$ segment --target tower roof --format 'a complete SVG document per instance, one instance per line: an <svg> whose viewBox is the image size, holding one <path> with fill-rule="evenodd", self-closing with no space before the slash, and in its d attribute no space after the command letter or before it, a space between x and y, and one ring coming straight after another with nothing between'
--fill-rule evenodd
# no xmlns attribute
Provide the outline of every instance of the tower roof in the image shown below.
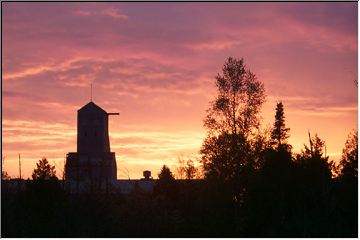
<svg viewBox="0 0 360 240"><path fill-rule="evenodd" d="M93 102L91 101L84 106L77 111L80 112L100 112L104 114L107 114L107 112Z"/></svg>

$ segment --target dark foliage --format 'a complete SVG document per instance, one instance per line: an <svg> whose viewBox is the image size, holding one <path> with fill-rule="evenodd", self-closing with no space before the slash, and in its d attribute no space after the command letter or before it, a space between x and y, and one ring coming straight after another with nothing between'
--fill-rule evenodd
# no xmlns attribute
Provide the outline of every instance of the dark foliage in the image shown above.
<svg viewBox="0 0 360 240"><path fill-rule="evenodd" d="M177 190L177 184L173 175L170 169L165 165L163 165L163 166L159 174L158 173L158 178L159 178L156 185L154 189L155 194L162 196L167 199L172 199L175 197Z"/></svg>
<svg viewBox="0 0 360 240"><path fill-rule="evenodd" d="M275 120L273 128L271 133L272 145L279 149L280 148L285 148L289 147L289 146L286 141L289 136L288 131L289 133L290 129L285 127L285 121L284 108L282 103L281 101L277 103L276 109Z"/></svg>
<svg viewBox="0 0 360 240"><path fill-rule="evenodd" d="M258 143L259 111L265 99L265 91L264 86L250 70L246 67L243 59L238 59L229 57L225 63L222 70L222 75L218 74L216 78L217 95L215 100L211 102L211 106L207 111L207 115L204 121L204 125L208 132L207 136L203 143L200 153L201 153L204 173L206 179L215 184L221 184L220 189L224 190L224 197L229 200L233 199L240 204L249 188L256 166L258 150Z"/></svg>
<svg viewBox="0 0 360 240"><path fill-rule="evenodd" d="M37 163L37 168L33 170L32 176L33 180L39 180L39 181L43 180L47 180L56 178L56 175L55 166L51 166L48 162L46 158L42 158L44 159L39 160L39 163Z"/></svg>
<svg viewBox="0 0 360 240"><path fill-rule="evenodd" d="M211 180L174 180L168 167L163 167L158 183L153 192L143 192L136 187L131 194L91 194L65 195L57 179L32 181L25 185L26 191L18 193L2 190L2 237L9 237L357 237L357 182L342 180L345 178L331 178L331 165L326 157L320 152L322 141L313 137L313 151L308 147L293 160L289 151L269 149L264 153L264 164L257 170L252 171L246 190L241 197L234 195L233 185Z"/></svg>

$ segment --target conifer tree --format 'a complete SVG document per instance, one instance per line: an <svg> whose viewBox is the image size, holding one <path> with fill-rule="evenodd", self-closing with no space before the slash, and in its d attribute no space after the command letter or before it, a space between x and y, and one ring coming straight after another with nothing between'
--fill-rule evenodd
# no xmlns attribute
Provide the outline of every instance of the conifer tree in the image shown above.
<svg viewBox="0 0 360 240"><path fill-rule="evenodd" d="M170 169L170 168L165 165L163 165L163 166L159 174L158 173L158 178L159 178L154 188L154 192L156 195L163 196L166 198L174 198L176 194L177 190L177 184L173 174Z"/></svg>
<svg viewBox="0 0 360 240"><path fill-rule="evenodd" d="M272 145L280 149L280 147L284 146L288 146L287 143L287 139L289 136L288 132L290 131L290 128L286 128L285 125L285 119L283 103L281 101L277 103L276 109L275 120L273 128L271 135L272 143Z"/></svg>
<svg viewBox="0 0 360 240"><path fill-rule="evenodd" d="M37 163L37 168L33 170L32 176L33 180L44 180L57 179L56 175L55 166L51 166L48 162L46 158L42 158L44 159L39 160L39 163Z"/></svg>
<svg viewBox="0 0 360 240"><path fill-rule="evenodd" d="M342 178L357 178L358 166L358 132L353 131L355 132L350 133L347 140L346 141L342 156L340 163L340 171L341 169L340 176Z"/></svg>

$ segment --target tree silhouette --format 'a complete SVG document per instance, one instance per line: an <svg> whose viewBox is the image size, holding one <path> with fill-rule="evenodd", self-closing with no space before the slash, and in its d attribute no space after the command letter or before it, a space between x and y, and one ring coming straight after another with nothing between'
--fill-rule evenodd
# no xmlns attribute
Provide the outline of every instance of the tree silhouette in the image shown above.
<svg viewBox="0 0 360 240"><path fill-rule="evenodd" d="M198 169L195 167L194 162L193 160L189 158L185 161L184 159L180 159L178 160L177 175L178 175L177 178L182 179L193 179L197 177L198 173Z"/></svg>
<svg viewBox="0 0 360 240"><path fill-rule="evenodd" d="M11 179L7 172L5 170L4 172L4 167L5 157L6 156L2 155L2 167L1 176L1 180L9 180Z"/></svg>
<svg viewBox="0 0 360 240"><path fill-rule="evenodd" d="M244 167L247 162L248 157L244 154L249 147L244 139L243 135L239 134L235 136L231 134L225 134L225 133L218 136L207 137L204 141L201 150L204 173L206 178L212 178L217 179L221 181L227 182L232 180L236 177L237 171L241 171L243 166Z"/></svg>
<svg viewBox="0 0 360 240"><path fill-rule="evenodd" d="M271 133L272 144L279 150L280 150L280 148L284 146L288 146L286 141L289 136L288 131L289 133L290 129L285 127L285 119L283 103L281 101L277 103L276 109L275 120L272 132Z"/></svg>
<svg viewBox="0 0 360 240"><path fill-rule="evenodd" d="M228 197L239 200L244 193L252 175L255 163L254 144L257 140L257 133L259 129L259 119L258 115L261 107L265 99L265 91L264 86L250 70L245 65L243 59L238 59L229 57L224 64L222 71L222 75L218 74L216 77L217 96L207 111L207 115L204 121L204 126L208 132L200 150L205 178L216 180L215 182L223 184L218 188L225 191L224 196L231 193Z"/></svg>
<svg viewBox="0 0 360 240"><path fill-rule="evenodd" d="M266 237L284 237L289 236L289 228L294 198L292 199L293 176L294 170L291 152L291 146L287 144L286 140L288 136L289 129L285 127L285 120L282 102L278 102L276 109L274 128L267 134L271 139L266 139L267 135L262 136L263 140L259 142L265 146L258 148L259 155L262 159L262 163L255 177L255 183L248 193L244 208L247 216L245 220L245 227L246 231L249 236Z"/></svg>
<svg viewBox="0 0 360 240"><path fill-rule="evenodd" d="M167 182L174 181L175 179L170 169L171 168L169 168L165 165L163 165L163 166L159 174L158 173L159 181L160 182Z"/></svg>
<svg viewBox="0 0 360 240"><path fill-rule="evenodd" d="M358 172L358 132L356 131L357 132L350 133L347 140L346 141L342 156L340 163L340 178L357 178Z"/></svg>
<svg viewBox="0 0 360 240"><path fill-rule="evenodd" d="M336 194L338 195L337 199L338 203L335 217L337 225L341 226L340 230L341 234L340 236L352 237L356 237L358 232L358 131L352 131L349 135L346 141L343 151L339 167L340 172L337 179L338 186Z"/></svg>
<svg viewBox="0 0 360 240"><path fill-rule="evenodd" d="M193 160L189 159L188 159L186 163L185 173L186 179L194 179L196 176L197 170L195 166L194 167L194 163Z"/></svg>
<svg viewBox="0 0 360 240"><path fill-rule="evenodd" d="M309 146L304 145L304 150L301 150L301 153L296 155L296 161L297 165L305 171L307 171L308 176L315 177L313 178L320 179L322 178L328 181L331 179L332 173L331 171L333 166L333 162L329 160L329 156L324 156L323 150L325 146L325 142L319 138L317 134L312 138L309 133Z"/></svg>
<svg viewBox="0 0 360 240"><path fill-rule="evenodd" d="M256 75L247 68L244 63L244 59L238 59L229 57L225 63L222 70L222 75L218 74L216 77L216 86L218 91L218 95L215 100L211 103L211 107L207 110L207 114L204 125L211 135L218 135L224 133L236 135L240 133L246 137L251 135L253 130L258 127L259 123L257 115L259 113L261 106L265 99L265 92L264 85L258 81Z"/></svg>
<svg viewBox="0 0 360 240"><path fill-rule="evenodd" d="M46 158L42 158L38 163L32 174L33 181L27 181L25 191L21 195L20 201L21 208L20 215L24 222L23 224L29 236L36 237L47 237L56 236L58 232L63 231L61 224L57 224L64 218L64 211L65 195L64 191L61 187L59 182L56 176L55 167L49 164Z"/></svg>
<svg viewBox="0 0 360 240"><path fill-rule="evenodd" d="M176 192L176 181L170 169L165 165L163 165L163 166L159 174L158 173L158 178L159 178L154 188L154 190L155 194L160 195L166 198L172 198L175 196Z"/></svg>
<svg viewBox="0 0 360 240"><path fill-rule="evenodd" d="M4 180L10 180L11 178L6 171L2 171L1 179Z"/></svg>
<svg viewBox="0 0 360 240"><path fill-rule="evenodd" d="M48 162L46 158L42 158L37 164L37 168L33 170L32 176L33 180L44 180L57 179L56 175L55 166L51 166Z"/></svg>
<svg viewBox="0 0 360 240"><path fill-rule="evenodd" d="M185 159L184 159L180 157L178 157L178 161L177 163L178 165L176 169L176 178L179 179L184 179L185 177L185 163L186 165Z"/></svg>
<svg viewBox="0 0 360 240"><path fill-rule="evenodd" d="M313 137L311 137L309 132L309 146L305 145L305 149L299 154L297 154L295 163L296 169L296 179L294 185L298 201L294 207L296 210L299 217L303 220L300 226L302 226L301 236L305 237L310 236L326 236L327 229L331 228L331 223L329 220L332 207L330 199L331 199L332 179L332 174L333 162L329 160L329 157L324 155L325 142L319 138L317 134Z"/></svg>

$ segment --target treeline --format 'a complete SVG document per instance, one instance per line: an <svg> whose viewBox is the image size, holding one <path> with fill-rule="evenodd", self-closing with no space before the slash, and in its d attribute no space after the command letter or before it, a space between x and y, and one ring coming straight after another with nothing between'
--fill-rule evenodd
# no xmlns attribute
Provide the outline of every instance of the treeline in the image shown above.
<svg viewBox="0 0 360 240"><path fill-rule="evenodd" d="M207 111L207 115L204 121L204 126L209 131L200 151L202 158L202 164L205 178L217 193L219 198L226 202L222 205L229 207L228 216L234 216L234 220L225 224L234 227L228 231L235 236L261 237L357 237L357 173L358 151L358 133L354 132L350 134L345 146L340 164L333 163L326 154L325 142L317 135L313 136L309 135L309 142L300 153L293 153L291 144L287 141L291 130L285 126L285 113L283 104L280 100L276 105L275 119L272 129L267 131L261 130L259 116L261 107L265 100L265 90L264 86L244 63L244 59L237 59L229 57L225 63L221 74L216 75L216 83L218 94Z"/></svg>
<svg viewBox="0 0 360 240"><path fill-rule="evenodd" d="M208 133L200 150L201 158L201 170L194 165L194 161L181 161L177 170L178 174L187 180L177 181L169 168L165 166L161 169L154 189L150 192L143 192L138 187L127 195L97 194L84 194L72 196L65 193L56 178L54 170L45 160L41 160L34 171L33 181L29 182L25 191L17 195L8 192L2 193L2 236L7 237L358 237L358 192L357 168L358 156L358 132L349 133L339 165L332 162L326 154L325 142L316 134L309 137L308 142L300 153L294 153L288 139L290 135L290 128L286 127L284 105L280 100L276 105L274 126L268 131L261 130L259 118L261 106L265 100L265 87L245 65L243 59L228 58L224 65L222 73L215 78L218 94L208 109L204 124ZM202 179L192 180L202 175Z"/></svg>

